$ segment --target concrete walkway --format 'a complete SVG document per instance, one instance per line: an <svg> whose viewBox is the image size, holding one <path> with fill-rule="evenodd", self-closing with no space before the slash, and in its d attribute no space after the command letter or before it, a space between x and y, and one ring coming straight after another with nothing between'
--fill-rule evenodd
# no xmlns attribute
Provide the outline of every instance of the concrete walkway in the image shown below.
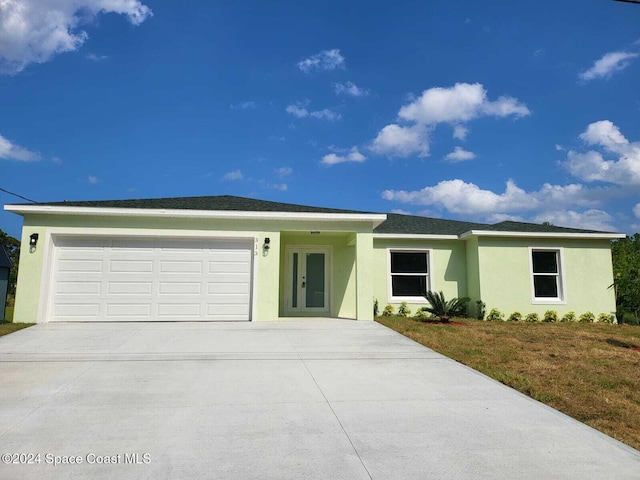
<svg viewBox="0 0 640 480"><path fill-rule="evenodd" d="M1 479L116 478L165 479L488 479L640 479L640 453L608 437L373 322L311 319L258 323L43 324L0 338L0 454L40 454L40 463L0 466ZM54 466L51 462L73 461L77 463Z"/></svg>

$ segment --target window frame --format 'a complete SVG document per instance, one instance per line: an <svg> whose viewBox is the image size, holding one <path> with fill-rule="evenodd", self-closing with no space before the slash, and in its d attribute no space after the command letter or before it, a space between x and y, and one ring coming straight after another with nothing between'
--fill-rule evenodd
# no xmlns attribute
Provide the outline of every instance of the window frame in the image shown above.
<svg viewBox="0 0 640 480"><path fill-rule="evenodd" d="M433 249L429 248L389 247L387 250L387 294L389 303L400 303L404 302L411 303L426 303L425 296L394 296L392 279L394 275L426 276L426 290L434 290L432 277L433 265ZM391 270L391 259L393 253L422 253L426 255L426 261L427 271L424 273L400 273L394 274Z"/></svg>
<svg viewBox="0 0 640 480"><path fill-rule="evenodd" d="M534 246L529 246L529 272L532 304L544 304L555 305L567 303L567 294L565 282L566 275L564 269L564 250L562 247L544 246L540 247ZM557 270L557 274L541 273L534 273L533 268L533 256L534 252L552 252L556 254ZM534 278L538 275L555 275L557 278L558 297L536 297Z"/></svg>

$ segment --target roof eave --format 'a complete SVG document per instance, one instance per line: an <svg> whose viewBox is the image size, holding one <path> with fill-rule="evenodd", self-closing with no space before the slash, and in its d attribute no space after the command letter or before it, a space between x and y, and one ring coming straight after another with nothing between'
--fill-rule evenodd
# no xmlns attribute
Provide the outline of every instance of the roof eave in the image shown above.
<svg viewBox="0 0 640 480"><path fill-rule="evenodd" d="M391 233L374 233L373 236L374 239L414 239L418 240L422 239L429 240L458 240L460 236L456 235L436 234L413 234Z"/></svg>
<svg viewBox="0 0 640 480"><path fill-rule="evenodd" d="M387 218L385 214L326 213L306 212L275 212L253 211L218 210L155 209L131 208L78 207L68 206L37 205L5 205L5 210L21 215L29 214L52 215L137 217L172 218L206 218L229 219L264 220L294 220L333 221L371 222L375 228L384 222Z"/></svg>
<svg viewBox="0 0 640 480"><path fill-rule="evenodd" d="M460 235L460 239L485 236L490 237L524 237L533 238L568 239L572 238L579 239L604 239L611 240L625 238L627 235L620 233L594 233L586 232L582 233L578 232L525 232L503 231L475 230L470 230Z"/></svg>

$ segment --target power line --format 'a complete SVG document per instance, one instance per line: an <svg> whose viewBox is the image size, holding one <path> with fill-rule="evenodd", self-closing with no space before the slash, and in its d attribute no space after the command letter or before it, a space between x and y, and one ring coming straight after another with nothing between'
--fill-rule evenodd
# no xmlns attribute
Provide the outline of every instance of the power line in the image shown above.
<svg viewBox="0 0 640 480"><path fill-rule="evenodd" d="M38 202L23 196L7 190L1 187L0 186L0 191L2 191L13 196L17 197L32 203L38 203Z"/></svg>

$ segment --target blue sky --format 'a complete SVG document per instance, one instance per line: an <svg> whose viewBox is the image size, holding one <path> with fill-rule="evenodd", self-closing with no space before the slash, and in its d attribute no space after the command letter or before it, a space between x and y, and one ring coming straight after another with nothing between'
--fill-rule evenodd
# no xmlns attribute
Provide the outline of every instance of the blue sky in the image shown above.
<svg viewBox="0 0 640 480"><path fill-rule="evenodd" d="M113 199L233 194L270 200L367 211L398 212L483 222L511 219L631 233L640 230L640 5L603 0L451 2L302 1L6 0L0 1L0 187L38 201ZM22 218L5 211L0 213L0 228L17 237ZM0 191L2 204L22 202Z"/></svg>

